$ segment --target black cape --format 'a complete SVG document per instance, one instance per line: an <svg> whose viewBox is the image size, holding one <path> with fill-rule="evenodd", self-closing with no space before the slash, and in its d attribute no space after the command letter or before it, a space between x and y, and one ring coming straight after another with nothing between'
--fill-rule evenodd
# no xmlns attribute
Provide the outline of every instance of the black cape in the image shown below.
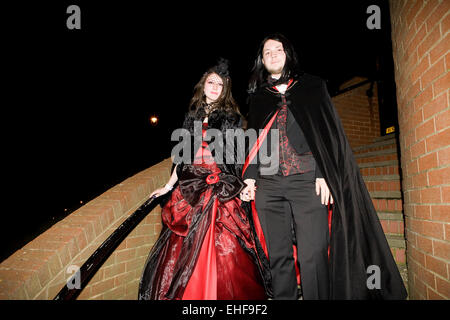
<svg viewBox="0 0 450 320"><path fill-rule="evenodd" d="M286 92L287 100L292 101L288 106L303 132L317 163L329 187L334 200L332 218L330 241L330 299L406 299L407 293L370 196L359 170L339 117L329 95L325 82L321 78L303 73ZM277 109L277 105L280 101L280 94L275 93L266 86L261 88L250 96L248 128L263 129ZM380 289L369 289L367 285L368 279L374 272L369 268L372 264L380 268Z"/></svg>

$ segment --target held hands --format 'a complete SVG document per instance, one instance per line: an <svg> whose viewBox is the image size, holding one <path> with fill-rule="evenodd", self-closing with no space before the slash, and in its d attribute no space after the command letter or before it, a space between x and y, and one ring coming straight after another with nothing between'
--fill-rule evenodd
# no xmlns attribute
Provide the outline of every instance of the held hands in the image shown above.
<svg viewBox="0 0 450 320"><path fill-rule="evenodd" d="M255 199L255 190L256 192L255 180L253 179L245 179L244 182L247 186L241 191L240 196L240 200L248 202Z"/></svg>
<svg viewBox="0 0 450 320"><path fill-rule="evenodd" d="M316 195L320 194L321 198L321 203L324 205L328 205L328 202L333 205L333 198L327 185L324 178L316 178L316 184L315 182L316 191Z"/></svg>
<svg viewBox="0 0 450 320"><path fill-rule="evenodd" d="M333 198L327 185L324 178L316 178L316 184L315 182L316 191L316 195L321 196L321 203L324 205L328 205L328 203L333 204ZM247 179L243 181L248 185L241 191L240 195L240 199L247 202L255 199L255 194L256 190L255 181L254 179Z"/></svg>

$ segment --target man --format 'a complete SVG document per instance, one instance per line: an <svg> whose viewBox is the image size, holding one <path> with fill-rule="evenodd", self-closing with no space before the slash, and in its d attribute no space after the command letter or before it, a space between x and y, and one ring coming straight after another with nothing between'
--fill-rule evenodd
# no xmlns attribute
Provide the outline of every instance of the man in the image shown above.
<svg viewBox="0 0 450 320"><path fill-rule="evenodd" d="M318 77L301 72L298 67L298 60L294 48L284 36L277 34L267 37L261 42L249 86L250 99L248 122L248 129L263 130L278 129L280 141L271 141L272 135L261 132L258 143L249 148L249 154L243 169L243 177L249 186L241 192L244 201L254 200L256 212L255 226L261 226L268 251L275 299L297 299L296 258L298 259L302 289L303 299L402 299L406 297L406 291L367 190L358 169L338 116L329 96L325 82ZM278 142L278 170L267 170L259 156L263 142L273 146ZM376 286L368 285L370 266L380 267L379 281ZM328 205L332 205L332 215L329 217ZM296 248L297 256L293 257Z"/></svg>

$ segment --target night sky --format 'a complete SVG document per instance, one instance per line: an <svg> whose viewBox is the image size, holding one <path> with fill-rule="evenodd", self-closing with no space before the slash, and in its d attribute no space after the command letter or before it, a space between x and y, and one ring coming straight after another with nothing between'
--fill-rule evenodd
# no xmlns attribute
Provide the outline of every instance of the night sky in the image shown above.
<svg viewBox="0 0 450 320"><path fill-rule="evenodd" d="M303 70L326 79L331 96L336 92L339 85L355 76L362 76L383 81L386 89L383 99L389 107L380 111L388 127L396 112L392 70L392 52L390 40L389 9L386 1L305 1L269 1L210 2L186 1L180 2L96 1L45 1L21 2L2 14L11 18L2 45L6 70L1 71L8 84L3 86L3 144L7 192L4 206L1 260L31 240L49 226L77 208L128 177L170 156L170 133L181 124L195 85L207 68L214 65L220 56L230 60L234 95L241 107L242 114L246 114L246 86L260 41L269 33L281 32L293 42L299 56ZM66 26L66 8L73 3L79 5L81 10L81 30L68 30ZM366 8L372 4L381 6L381 30L368 30ZM160 117L159 125L154 127L149 124L149 117L154 114Z"/></svg>

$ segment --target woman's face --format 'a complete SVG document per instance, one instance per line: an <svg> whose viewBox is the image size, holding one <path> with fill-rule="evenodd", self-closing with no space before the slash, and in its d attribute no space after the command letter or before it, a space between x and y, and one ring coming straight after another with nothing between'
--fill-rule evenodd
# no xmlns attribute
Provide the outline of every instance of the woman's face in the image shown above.
<svg viewBox="0 0 450 320"><path fill-rule="evenodd" d="M220 96L222 92L223 88L223 81L221 77L215 73L211 73L206 79L205 81L204 88L204 93L206 97L206 102L209 103L216 101Z"/></svg>

